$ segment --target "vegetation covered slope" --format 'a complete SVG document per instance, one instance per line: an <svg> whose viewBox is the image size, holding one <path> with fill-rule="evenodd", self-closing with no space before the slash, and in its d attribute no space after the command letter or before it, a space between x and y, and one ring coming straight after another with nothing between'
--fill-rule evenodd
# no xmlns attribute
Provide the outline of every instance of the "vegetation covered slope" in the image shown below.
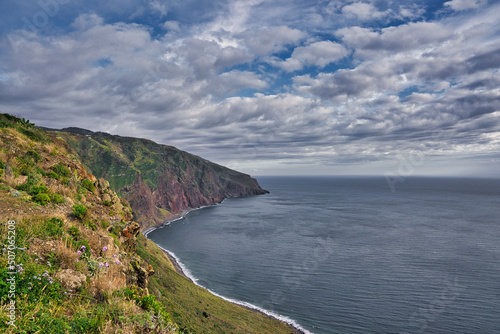
<svg viewBox="0 0 500 334"><path fill-rule="evenodd" d="M256 180L247 175L210 162L204 159L170 146L156 144L150 140L117 136L75 128L66 128L56 134L65 139L78 155L89 170L98 177L104 177L110 182L111 188L119 193L130 202L132 208L137 214L136 218L144 227L157 225L179 214L184 210L219 203L225 198L268 193L260 187Z"/></svg>
<svg viewBox="0 0 500 334"><path fill-rule="evenodd" d="M130 208L126 200L119 198L105 179L98 179L88 173L64 140L37 128L27 121L5 114L0 114L0 247L0 332L9 333L290 333L291 329L285 324L232 304L214 296L177 273L168 258L157 246L139 233L139 225L133 221ZM10 313L13 300L16 311ZM14 326L9 324L14 314ZM14 286L9 280L15 276Z"/></svg>

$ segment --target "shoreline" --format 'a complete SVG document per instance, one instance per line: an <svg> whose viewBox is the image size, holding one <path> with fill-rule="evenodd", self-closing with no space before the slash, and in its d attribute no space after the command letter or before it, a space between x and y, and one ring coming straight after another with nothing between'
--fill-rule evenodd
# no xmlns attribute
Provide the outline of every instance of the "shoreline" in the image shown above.
<svg viewBox="0 0 500 334"><path fill-rule="evenodd" d="M288 325L294 334L307 334L310 333L300 328L293 320L283 316L271 313L271 312L260 308L249 303L235 300L222 296L199 284L197 282L191 274L180 262L174 254L155 243L167 256L177 273L190 281L194 284L208 291L214 295L227 301L235 305L253 312L256 312L267 317L280 321ZM157 229L179 220L184 219L189 212L207 207L209 206L204 206L202 207L183 211L173 219L168 221L161 225L156 227L147 227L142 233L147 239L148 234Z"/></svg>
<svg viewBox="0 0 500 334"><path fill-rule="evenodd" d="M174 268L177 273L193 283L194 284L206 290L217 297L218 297L235 305L243 308L252 312L255 312L267 317L284 323L290 327L294 334L307 334L304 331L294 325L292 320L290 319L287 321L283 319L280 319L280 316L267 313L259 308L248 303L235 300L222 296L210 290L205 287L200 285L189 275L187 275L183 269L183 266L179 264L177 257L167 250L158 245L167 256L174 267Z"/></svg>

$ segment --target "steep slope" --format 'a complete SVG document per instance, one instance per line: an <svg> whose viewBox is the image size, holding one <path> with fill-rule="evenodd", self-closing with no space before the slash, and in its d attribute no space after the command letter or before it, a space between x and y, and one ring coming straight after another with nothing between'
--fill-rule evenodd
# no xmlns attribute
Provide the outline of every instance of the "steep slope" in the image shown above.
<svg viewBox="0 0 500 334"><path fill-rule="evenodd" d="M293 330L284 323L245 309L214 296L177 273L169 259L159 247L139 233L139 224L133 221L129 204L112 190L108 181L89 174L64 140L42 130L25 120L0 113L0 245L4 246L0 254L0 332L9 334L18 333L264 333L289 333Z"/></svg>
<svg viewBox="0 0 500 334"><path fill-rule="evenodd" d="M103 177L109 180L111 187L129 201L136 215L135 219L145 227L158 225L188 209L219 203L226 198L263 194L268 193L258 185L257 181L249 176L208 161L200 157L188 153L171 146L161 145L145 139L118 136L75 128L67 128L57 132L58 136L64 139L78 155L89 171L99 177Z"/></svg>

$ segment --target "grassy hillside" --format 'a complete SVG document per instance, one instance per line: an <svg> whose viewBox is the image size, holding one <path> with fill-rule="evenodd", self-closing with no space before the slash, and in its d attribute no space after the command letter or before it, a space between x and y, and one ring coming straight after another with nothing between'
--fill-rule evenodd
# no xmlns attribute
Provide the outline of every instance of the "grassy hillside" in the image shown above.
<svg viewBox="0 0 500 334"><path fill-rule="evenodd" d="M175 147L157 144L149 140L117 136L75 128L68 128L54 133L66 141L83 162L88 170L98 177L106 178L110 183L112 189L120 194L129 201L132 207L137 214L136 219L144 227L157 225L187 209L216 204L229 197L263 194L268 192L260 188L256 180L247 175L210 162L204 159L180 150Z"/></svg>
<svg viewBox="0 0 500 334"><path fill-rule="evenodd" d="M290 333L291 329L285 324L227 302L214 296L177 273L164 253L153 243L139 234L139 225L133 221L130 205L112 190L108 182L88 173L68 144L61 138L37 128L28 121L0 113L0 243L3 247L0 253L0 332L9 333Z"/></svg>

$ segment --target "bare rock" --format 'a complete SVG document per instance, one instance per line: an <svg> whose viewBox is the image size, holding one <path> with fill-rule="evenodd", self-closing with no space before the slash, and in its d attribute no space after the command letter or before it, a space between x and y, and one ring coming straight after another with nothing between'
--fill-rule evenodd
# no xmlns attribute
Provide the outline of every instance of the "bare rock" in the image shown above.
<svg viewBox="0 0 500 334"><path fill-rule="evenodd" d="M102 201L105 202L110 202L111 204L111 198L109 194L106 193L102 195Z"/></svg>
<svg viewBox="0 0 500 334"><path fill-rule="evenodd" d="M62 285L67 289L75 291L81 288L86 282L86 276L83 274L77 271L70 269L65 269L63 270L57 274L57 276L60 280Z"/></svg>
<svg viewBox="0 0 500 334"><path fill-rule="evenodd" d="M122 230L120 238L120 242L124 247L127 250L131 250L135 248L136 238L140 231L140 225L136 222L131 222Z"/></svg>

